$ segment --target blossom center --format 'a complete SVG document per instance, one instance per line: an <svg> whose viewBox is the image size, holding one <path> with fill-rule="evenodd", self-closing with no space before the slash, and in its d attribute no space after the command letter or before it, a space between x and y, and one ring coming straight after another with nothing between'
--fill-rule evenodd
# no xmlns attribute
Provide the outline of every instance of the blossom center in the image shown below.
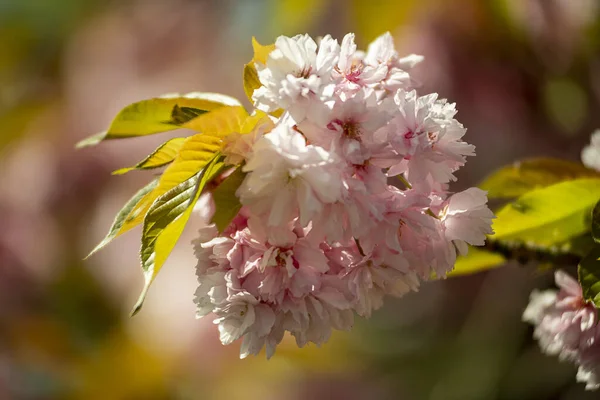
<svg viewBox="0 0 600 400"><path fill-rule="evenodd" d="M295 77L307 79L311 74L312 70L312 66L308 65L306 65L299 71L295 74L297 76Z"/></svg>
<svg viewBox="0 0 600 400"><path fill-rule="evenodd" d="M363 67L362 63L360 63L354 62L351 66L349 72L345 74L346 79L351 82L354 83L358 83L360 79L359 78L362 72Z"/></svg>
<svg viewBox="0 0 600 400"><path fill-rule="evenodd" d="M327 124L327 128L331 130L337 130L341 131L344 136L350 139L354 139L355 140L360 141L360 125L355 121L351 119L346 120L336 119Z"/></svg>

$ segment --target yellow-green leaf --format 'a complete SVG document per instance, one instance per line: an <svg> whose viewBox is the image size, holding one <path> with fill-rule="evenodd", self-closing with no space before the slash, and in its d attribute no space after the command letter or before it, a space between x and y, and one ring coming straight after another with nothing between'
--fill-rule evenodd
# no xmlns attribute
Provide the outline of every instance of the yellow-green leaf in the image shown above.
<svg viewBox="0 0 600 400"><path fill-rule="evenodd" d="M205 134L216 136L223 138L234 132L240 132L248 116L248 114L244 108L240 106L231 106L225 107L200 116L182 125L182 128L190 129Z"/></svg>
<svg viewBox="0 0 600 400"><path fill-rule="evenodd" d="M203 115L185 125L186 128L202 131L203 132L186 138L175 159L165 170L160 178L159 183L155 189L145 195L140 202L140 206L136 207L132 212L123 228L127 230L141 223L153 202L160 196L193 176L205 166L214 156L218 152L222 150L224 144L223 139L232 133L241 131L244 122L248 117L246 111L241 107L223 107L219 109Z"/></svg>
<svg viewBox="0 0 600 400"><path fill-rule="evenodd" d="M490 238L497 241L514 241L521 242L529 246L543 248L566 242L590 230L589 214L600 197L600 179L585 178L558 183L544 188L531 191L525 194L499 211L493 225L495 235Z"/></svg>
<svg viewBox="0 0 600 400"><path fill-rule="evenodd" d="M600 308L600 247L595 247L587 256L583 258L578 267L578 278L583 290L583 295L586 300L592 301L597 308Z"/></svg>
<svg viewBox="0 0 600 400"><path fill-rule="evenodd" d="M144 220L141 254L142 267L144 271L145 285L132 313L136 313L140 310L150 285L162 267L179 238L204 187L221 172L225 166L218 152L202 170L162 195L153 203Z"/></svg>
<svg viewBox="0 0 600 400"><path fill-rule="evenodd" d="M252 96L255 90L261 86L256 68L253 64L249 63L244 66L243 75L243 81L244 91L247 97L252 104L253 102Z"/></svg>
<svg viewBox="0 0 600 400"><path fill-rule="evenodd" d="M475 247L470 247L467 255L458 257L454 268L447 276L452 277L466 275L475 273L499 267L506 263L506 259L500 254L478 249Z"/></svg>
<svg viewBox="0 0 600 400"><path fill-rule="evenodd" d="M229 175L212 193L215 206L215 212L212 218L212 222L217 226L219 232L223 232L237 215L242 206L236 194L237 190L243 181L246 175L242 170L242 167L239 167Z"/></svg>
<svg viewBox="0 0 600 400"><path fill-rule="evenodd" d="M481 189L488 191L488 197L493 198L510 198L520 196L532 190L549 186L560 182L582 178L591 177L600 178L600 174L593 170L587 168L580 163L573 162L559 159L543 158L539 158L516 162L512 165L506 166L494 172L479 185Z"/></svg>
<svg viewBox="0 0 600 400"><path fill-rule="evenodd" d="M149 169L158 168L166 165L173 161L177 155L185 140L185 138L174 138L164 143L160 146L152 153L143 160L134 166L120 169L113 172L114 175L121 175L133 170L140 169Z"/></svg>
<svg viewBox="0 0 600 400"><path fill-rule="evenodd" d="M592 234L594 241L599 242L600 242L600 201L598 201L595 206L592 213L592 224L591 226Z"/></svg>
<svg viewBox="0 0 600 400"><path fill-rule="evenodd" d="M274 44L263 46L253 36L252 43L254 54L253 58L249 63L244 66L243 81L244 90L251 103L252 101L252 95L254 91L261 86L255 64L256 63L266 64L269 53L275 49L275 45Z"/></svg>
<svg viewBox="0 0 600 400"><path fill-rule="evenodd" d="M275 126L268 114L260 110L255 110L253 115L246 118L241 126L240 133L243 134L251 133L257 126L262 125L261 130L266 133L270 131Z"/></svg>
<svg viewBox="0 0 600 400"><path fill-rule="evenodd" d="M78 148L94 145L104 140L134 137L169 131L180 128L186 123L209 111L215 110L227 106L242 106L237 99L222 94L210 93L191 93L184 95L172 94L147 100L139 101L128 106L119 112L106 132L102 132L85 139L77 144Z"/></svg>
<svg viewBox="0 0 600 400"><path fill-rule="evenodd" d="M136 193L125 205L118 213L107 235L90 253L86 258L90 257L92 255L112 241L116 237L123 233L122 229L129 215L140 202L143 197L157 186L158 182L158 177Z"/></svg>

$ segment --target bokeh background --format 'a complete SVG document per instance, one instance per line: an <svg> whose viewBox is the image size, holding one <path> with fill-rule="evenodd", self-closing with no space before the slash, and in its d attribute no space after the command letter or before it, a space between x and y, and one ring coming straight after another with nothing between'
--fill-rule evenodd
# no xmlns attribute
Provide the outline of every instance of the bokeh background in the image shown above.
<svg viewBox="0 0 600 400"><path fill-rule="evenodd" d="M269 362L262 356L239 361L238 344L222 347L210 318L194 319L195 262L190 242L198 227L192 222L150 292L142 313L131 319L128 314L143 284L138 264L139 230L129 233L87 261L81 261L107 231L117 210L140 187L152 178L152 172L134 172L117 178L109 172L138 161L165 139L166 135L103 144L96 148L75 151L76 141L106 128L114 115L128 103L170 92L214 91L244 99L241 78L242 65L252 57L251 36L269 44L280 34L342 35L353 30L361 47L388 29L395 36L400 53L419 53L427 58L416 71L423 93L434 91L458 103L459 118L468 128L467 140L477 146L478 157L472 158L460 173L456 190L475 184L496 167L529 156L553 156L576 160L593 129L600 127L600 0L126 0L0 0L0 400L8 399L178 399L182 400L261 399L405 399L409 400L538 399L582 400L600 398L600 394L586 393L574 380L575 368L541 354L531 337L532 329L519 320L531 289L551 286L551 274L513 265L472 276L431 283L400 300L391 299L368 321L359 320L351 333L336 333L325 347L298 349L288 337Z"/></svg>

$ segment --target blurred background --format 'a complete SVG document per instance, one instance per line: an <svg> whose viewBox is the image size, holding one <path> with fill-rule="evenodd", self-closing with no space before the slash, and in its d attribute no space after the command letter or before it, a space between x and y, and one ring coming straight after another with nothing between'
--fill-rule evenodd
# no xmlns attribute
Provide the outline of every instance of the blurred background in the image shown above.
<svg viewBox="0 0 600 400"><path fill-rule="evenodd" d="M325 347L298 349L288 337L269 362L263 356L238 360L239 344L223 347L211 319L196 320L193 296L196 285L191 241L198 227L192 221L149 294L142 313L131 319L128 315L143 284L138 261L139 229L122 237L87 261L81 260L106 233L116 212L138 188L150 180L153 172L134 172L117 178L109 172L136 163L168 135L108 143L92 149L74 151L76 141L106 128L119 109L132 102L170 92L214 91L244 99L241 77L242 67L252 57L251 36L270 44L279 34L331 34L339 39L347 32L355 32L360 47L389 29L401 54L418 53L427 57L414 74L422 83L421 94L434 91L458 104L458 119L469 128L466 139L477 146L477 153L460 172L456 190L473 185L498 166L529 156L553 156L576 160L594 128L600 128L600 1L596 0L155 0L0 0L0 331L0 399L191 399L346 399L461 399L549 399L580 400L600 398L575 383L575 368L541 354L531 337L532 329L519 320L532 288L550 287L551 275L513 265L485 273L426 284L421 291L398 300L391 299L368 321L359 320L351 333L336 333Z"/></svg>

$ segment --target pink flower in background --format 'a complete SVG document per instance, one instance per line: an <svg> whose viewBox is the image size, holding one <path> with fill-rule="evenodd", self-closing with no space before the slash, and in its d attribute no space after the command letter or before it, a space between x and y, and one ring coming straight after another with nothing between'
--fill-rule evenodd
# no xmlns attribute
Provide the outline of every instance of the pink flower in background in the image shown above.
<svg viewBox="0 0 600 400"><path fill-rule="evenodd" d="M590 144L585 147L582 151L581 155L581 159L583 163L586 167L600 171L600 130L596 130L591 136L591 140Z"/></svg>
<svg viewBox="0 0 600 400"><path fill-rule="evenodd" d="M582 288L577 281L559 269L555 274L555 281L560 290L558 291L550 290L541 292L536 290L532 292L530 302L523 314L523 320L535 326L534 335L543 351L550 355L556 355L562 360L567 360L579 365L578 380L587 382L587 388L598 388L600 381L600 329L598 323L598 313L594 305L583 298Z"/></svg>

